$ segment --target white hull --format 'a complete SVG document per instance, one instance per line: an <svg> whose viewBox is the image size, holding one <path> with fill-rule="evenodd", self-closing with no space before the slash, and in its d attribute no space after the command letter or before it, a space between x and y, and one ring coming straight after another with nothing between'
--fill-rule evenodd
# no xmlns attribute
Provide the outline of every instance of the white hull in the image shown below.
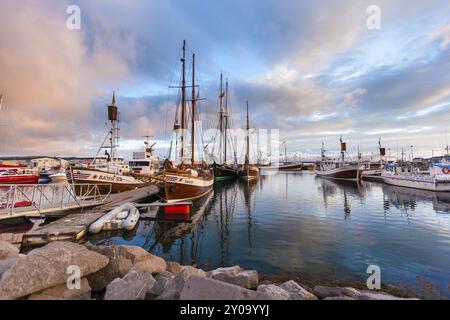
<svg viewBox="0 0 450 320"><path fill-rule="evenodd" d="M425 190L440 192L450 192L450 185L449 181L441 180L436 179L432 177L425 177L403 176L398 176L392 175L394 176L382 176L383 182L389 185L410 188Z"/></svg>
<svg viewBox="0 0 450 320"><path fill-rule="evenodd" d="M137 186L142 185L142 182L138 180L131 176L122 175L96 170L82 169L80 170L74 170L72 174L73 179L79 182L90 183L94 183L98 184L107 183L122 185L131 185L135 184Z"/></svg>
<svg viewBox="0 0 450 320"><path fill-rule="evenodd" d="M66 174L53 174L55 175L50 175L49 177L52 181L52 183L63 183L68 181Z"/></svg>

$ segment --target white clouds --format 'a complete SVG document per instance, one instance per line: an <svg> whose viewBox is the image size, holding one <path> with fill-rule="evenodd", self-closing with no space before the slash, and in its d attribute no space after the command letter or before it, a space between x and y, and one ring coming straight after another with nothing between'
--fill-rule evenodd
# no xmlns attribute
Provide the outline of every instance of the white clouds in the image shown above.
<svg viewBox="0 0 450 320"><path fill-rule="evenodd" d="M344 106L354 107L358 107L360 103L360 99L367 93L367 89L362 88L358 88L346 94L345 97L344 102Z"/></svg>
<svg viewBox="0 0 450 320"><path fill-rule="evenodd" d="M448 25L438 27L431 32L427 38L427 41L433 41L438 40L439 42L439 48L443 50L447 48L450 44L450 24L446 24Z"/></svg>

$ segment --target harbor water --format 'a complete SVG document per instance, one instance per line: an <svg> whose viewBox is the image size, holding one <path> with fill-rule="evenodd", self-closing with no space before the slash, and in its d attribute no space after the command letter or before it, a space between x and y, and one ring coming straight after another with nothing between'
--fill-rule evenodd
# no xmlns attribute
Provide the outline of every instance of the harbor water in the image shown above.
<svg viewBox="0 0 450 320"><path fill-rule="evenodd" d="M194 212L204 213L195 224L160 221L141 220L137 229L132 232L105 233L89 238L89 242L100 245L138 245L155 254L182 264L194 264L205 269L236 265L249 269L255 269L267 277L294 278L310 283L325 284L343 280L365 283L368 277L367 268L372 264L380 267L382 284L394 286L425 298L450 298L450 195L395 187L374 183L339 182L318 178L311 172L281 173L274 175L262 176L257 183L249 184L239 181L227 181L216 184L214 192L194 203Z"/></svg>

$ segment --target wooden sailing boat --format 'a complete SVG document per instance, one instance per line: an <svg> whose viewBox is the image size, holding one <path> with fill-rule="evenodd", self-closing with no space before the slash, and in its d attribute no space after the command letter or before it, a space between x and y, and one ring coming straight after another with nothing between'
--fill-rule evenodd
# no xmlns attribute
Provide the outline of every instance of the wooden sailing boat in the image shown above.
<svg viewBox="0 0 450 320"><path fill-rule="evenodd" d="M228 106L228 79L226 82L226 88L224 93L223 88L223 76L221 73L220 82L219 107L219 125L218 127L220 134L221 132L219 145L220 151L220 158L219 163L214 162L213 166L215 179L217 181L221 181L234 178L237 176L237 165L235 160L233 164L228 164L228 135L229 123L230 116ZM223 101L225 97L225 104Z"/></svg>
<svg viewBox="0 0 450 320"><path fill-rule="evenodd" d="M238 173L239 178L240 178L247 181L252 181L258 179L259 175L259 169L257 166L250 164L250 134L249 111L249 105L247 100L247 110L246 133L246 150L245 163L239 168Z"/></svg>
<svg viewBox="0 0 450 320"><path fill-rule="evenodd" d="M176 118L174 129L176 130L181 129L181 163L178 165L174 164L167 158L164 164L164 170L154 178L162 185L162 196L168 203L178 202L196 199L201 197L212 191L214 180L213 174L206 163L196 164L195 155L195 127L196 105L198 98L196 95L195 72L195 54L193 54L192 81L191 120L191 164L185 163L186 140L185 133L187 127L186 68L186 41L183 42L182 66L181 103L181 125ZM179 151L175 149L175 154Z"/></svg>

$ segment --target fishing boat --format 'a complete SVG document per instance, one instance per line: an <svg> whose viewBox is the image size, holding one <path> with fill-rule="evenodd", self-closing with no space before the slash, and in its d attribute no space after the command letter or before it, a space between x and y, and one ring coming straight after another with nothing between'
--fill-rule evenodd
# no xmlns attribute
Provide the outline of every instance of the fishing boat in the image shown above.
<svg viewBox="0 0 450 320"><path fill-rule="evenodd" d="M246 181L250 181L257 180L259 177L259 170L258 166L250 164L250 133L249 110L249 105L247 100L247 105L246 138L246 148L245 163L239 167L238 173L238 177Z"/></svg>
<svg viewBox="0 0 450 320"><path fill-rule="evenodd" d="M159 171L160 167L160 159L154 155L154 147L156 143L151 144L149 140L150 136L146 136L147 140L144 142L145 146L145 150L140 152L134 152L132 160L129 162L129 166L134 175L154 175Z"/></svg>
<svg viewBox="0 0 450 320"><path fill-rule="evenodd" d="M131 175L131 171L129 166L124 164L117 152L117 148L119 143L119 114L114 92L113 94L112 103L108 108L108 118L111 123L111 127L109 131L92 162L86 167L73 168L69 174L69 177L72 182L78 184L98 184L101 193L118 193L143 187L144 183ZM102 161L102 157L100 157L100 152L105 148L106 161Z"/></svg>
<svg viewBox="0 0 450 320"><path fill-rule="evenodd" d="M272 164L266 165L260 165L260 169L262 170L271 171L277 170L278 171L301 171L303 168L303 163L299 162L296 162L292 163L288 161L287 150L287 142L283 140L282 145L284 145L285 161L281 162L277 165L270 165Z"/></svg>
<svg viewBox="0 0 450 320"><path fill-rule="evenodd" d="M343 141L341 136L340 142L341 146L341 162L331 161L327 161L325 154L324 144L322 144L321 155L322 159L321 161L319 170L316 171L316 175L320 177L333 179L356 180L360 180L363 168L359 163L355 165L353 164L347 164L345 161L345 155L347 148L347 144Z"/></svg>
<svg viewBox="0 0 450 320"><path fill-rule="evenodd" d="M433 191L440 192L450 192L450 163L435 163L430 166L429 174L420 173L414 170L405 172L401 166L397 166L392 170L387 170L383 171L382 176L383 182L389 185L410 188Z"/></svg>
<svg viewBox="0 0 450 320"><path fill-rule="evenodd" d="M380 161L379 162L375 162L371 161L362 163L363 167L362 175L362 179L368 181L378 182L382 182L382 177L381 177L384 165L384 157L386 154L386 149L382 147L381 143L381 139L380 138L378 142L379 148Z"/></svg>
<svg viewBox="0 0 450 320"><path fill-rule="evenodd" d="M161 196L169 203L182 202L199 198L207 194L213 190L214 178L213 172L205 162L197 163L195 156L195 148L196 144L195 135L195 122L197 115L197 110L196 105L199 99L196 91L195 74L195 53L192 57L192 94L190 116L191 114L191 154L190 161L186 161L187 150L186 149L186 130L188 129L187 104L186 91L187 87L186 82L186 41L184 41L182 51L182 82L180 87L181 91L181 122L180 124L177 111L174 126L174 130L178 136L178 132L181 128L181 147L178 151L178 139L176 139L175 155L177 159L179 151L181 162L177 164L173 163L169 158L165 160L163 171L153 178L162 186ZM169 153L169 156L172 152L173 140Z"/></svg>
<svg viewBox="0 0 450 320"><path fill-rule="evenodd" d="M234 157L234 161L231 165L229 162L230 158L228 152L229 146L234 144L231 138L229 142L228 130L230 127L230 116L228 102L228 80L226 80L225 93L223 89L223 76L221 73L220 80L219 107L219 114L218 131L220 134L220 140L218 141L219 157L218 162L214 161L213 167L215 180L217 181L221 181L235 178L237 175L237 163L236 156Z"/></svg>

